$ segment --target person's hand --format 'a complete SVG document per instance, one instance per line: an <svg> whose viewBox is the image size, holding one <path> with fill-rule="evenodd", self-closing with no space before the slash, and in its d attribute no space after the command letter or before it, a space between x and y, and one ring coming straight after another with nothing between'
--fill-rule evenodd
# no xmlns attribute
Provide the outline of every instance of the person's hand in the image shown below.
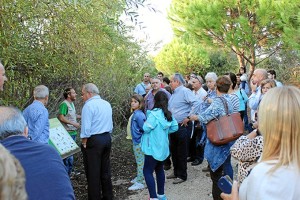
<svg viewBox="0 0 300 200"><path fill-rule="evenodd" d="M89 138L82 138L82 145L85 149L86 148L87 140Z"/></svg>
<svg viewBox="0 0 300 200"><path fill-rule="evenodd" d="M239 200L238 191L238 185L237 181L233 181L232 190L231 194L220 193L222 194L220 195L223 200Z"/></svg>
<svg viewBox="0 0 300 200"><path fill-rule="evenodd" d="M210 105L212 103L213 99L211 98L207 98L207 101Z"/></svg>
<svg viewBox="0 0 300 200"><path fill-rule="evenodd" d="M254 93L256 90L258 86L258 84L254 84L251 80L250 83L250 85L252 93Z"/></svg>
<svg viewBox="0 0 300 200"><path fill-rule="evenodd" d="M190 116L190 120L193 121L197 121L198 120L198 116L193 114Z"/></svg>
<svg viewBox="0 0 300 200"><path fill-rule="evenodd" d="M188 124L188 123L190 120L191 119L187 118L183 120L181 126L185 126L185 128Z"/></svg>
<svg viewBox="0 0 300 200"><path fill-rule="evenodd" d="M75 123L71 125L75 126L73 127L80 128L80 124L79 123Z"/></svg>

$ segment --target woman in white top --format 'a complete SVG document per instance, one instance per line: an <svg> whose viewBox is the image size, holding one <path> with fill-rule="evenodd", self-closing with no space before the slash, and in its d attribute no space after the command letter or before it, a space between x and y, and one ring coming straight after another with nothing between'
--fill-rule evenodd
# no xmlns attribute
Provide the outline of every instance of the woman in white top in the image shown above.
<svg viewBox="0 0 300 200"><path fill-rule="evenodd" d="M260 103L260 107L258 115L260 130L264 139L264 144L262 156L259 163L253 168L249 176L242 183L238 192L237 181L233 185L232 194L229 195L222 193L221 197L225 200L295 200L300 198L300 153L299 149L300 145L300 91L298 88L291 86L279 87L269 90Z"/></svg>

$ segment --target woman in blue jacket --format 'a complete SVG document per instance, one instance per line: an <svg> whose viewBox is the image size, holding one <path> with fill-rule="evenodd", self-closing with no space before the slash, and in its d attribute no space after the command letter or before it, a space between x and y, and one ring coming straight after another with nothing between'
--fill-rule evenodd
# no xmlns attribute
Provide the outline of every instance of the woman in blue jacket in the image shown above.
<svg viewBox="0 0 300 200"><path fill-rule="evenodd" d="M156 199L165 200L167 199L164 193L165 176L163 166L163 161L170 155L169 148L169 143L168 134L174 132L178 130L178 124L168 109L168 97L164 92L160 91L156 93L154 99L155 101L153 109L147 111L147 119L143 126L144 133L142 136L142 142L141 148L145 155L145 159L143 172L150 196L150 199ZM158 194L156 192L155 181L153 175L154 170L156 174Z"/></svg>

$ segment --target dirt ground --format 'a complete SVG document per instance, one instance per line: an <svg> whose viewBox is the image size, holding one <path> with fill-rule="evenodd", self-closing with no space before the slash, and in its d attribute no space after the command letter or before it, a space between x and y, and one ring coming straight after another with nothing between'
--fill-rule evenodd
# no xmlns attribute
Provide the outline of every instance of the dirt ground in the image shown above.
<svg viewBox="0 0 300 200"><path fill-rule="evenodd" d="M114 200L121 200L125 199L134 200L148 200L149 197L147 188L137 191L129 191L128 189L131 185L130 180L136 176L136 168L132 150L131 141L126 140L124 136L119 137L113 141L111 158L112 176L114 196ZM186 182L176 185L172 184L172 180L166 180L165 189L165 193L169 200L211 200L211 182L210 177L207 176L205 172L202 172L202 168L206 167L207 163L205 162L197 166L192 166L188 162L188 178ZM75 170L81 174L71 177L71 179L75 193L76 199L81 200L87 200L87 189L85 176L82 162L81 153L77 153L75 156ZM173 169L166 171L166 175L171 174Z"/></svg>

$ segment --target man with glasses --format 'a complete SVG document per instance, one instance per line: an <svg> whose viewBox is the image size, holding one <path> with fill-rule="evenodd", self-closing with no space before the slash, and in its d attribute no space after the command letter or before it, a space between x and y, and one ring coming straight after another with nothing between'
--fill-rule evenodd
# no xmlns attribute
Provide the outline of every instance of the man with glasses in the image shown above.
<svg viewBox="0 0 300 200"><path fill-rule="evenodd" d="M58 118L70 135L75 142L76 140L77 130L80 126L81 125L77 122L77 118L80 118L81 116L76 114L76 110L74 104L74 102L76 99L77 94L73 88L66 88L63 93L65 100L60 104ZM73 156L71 156L63 160L66 167L69 175L73 174Z"/></svg>
<svg viewBox="0 0 300 200"><path fill-rule="evenodd" d="M146 94L146 89L147 87L150 83L150 78L151 78L149 73L145 73L144 76L143 81L136 86L134 92L135 93L140 95L144 97Z"/></svg>

